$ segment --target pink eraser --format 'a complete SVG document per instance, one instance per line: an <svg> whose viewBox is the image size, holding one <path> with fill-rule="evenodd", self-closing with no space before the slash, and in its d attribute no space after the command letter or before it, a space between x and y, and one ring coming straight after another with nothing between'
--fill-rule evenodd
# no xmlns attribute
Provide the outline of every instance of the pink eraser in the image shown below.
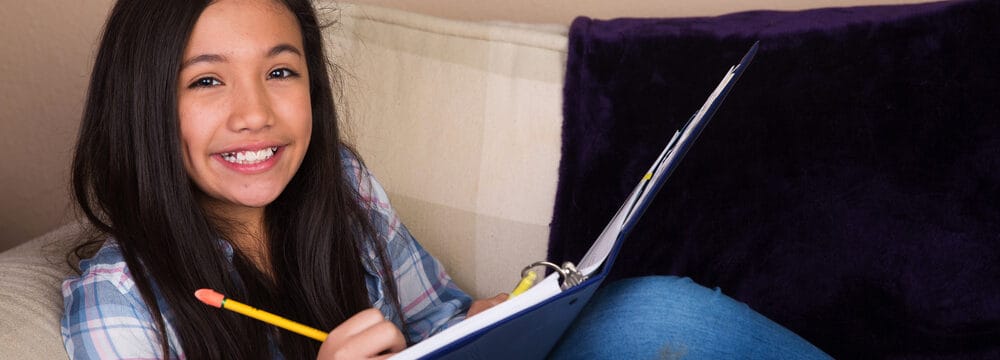
<svg viewBox="0 0 1000 360"><path fill-rule="evenodd" d="M211 289L198 289L194 294L200 301L206 304L214 307L221 308L223 302L225 298L225 296Z"/></svg>

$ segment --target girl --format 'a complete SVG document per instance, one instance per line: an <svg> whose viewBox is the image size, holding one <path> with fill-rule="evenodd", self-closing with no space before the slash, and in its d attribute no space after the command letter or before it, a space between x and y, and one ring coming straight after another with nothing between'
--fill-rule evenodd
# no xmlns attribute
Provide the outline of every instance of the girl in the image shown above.
<svg viewBox="0 0 1000 360"><path fill-rule="evenodd" d="M64 281L65 314L61 320L65 346L71 358L177 358L210 359L385 357L504 299L505 295L475 303L454 284L437 261L423 250L395 215L382 189L340 137L319 24L308 0L119 0L110 12L94 67L72 170L74 194L83 213L96 230L93 238L76 249L80 273ZM648 278L610 286L600 294L552 355L572 357L628 356L637 349L710 356L763 350L776 356L820 353L794 335L719 294L677 278ZM323 344L252 319L206 306L191 295L199 288L211 288L242 301L332 332ZM644 336L633 329L633 319L649 319ZM602 339L603 334L625 334L624 341Z"/></svg>
<svg viewBox="0 0 1000 360"><path fill-rule="evenodd" d="M160 1L122 0L112 9L95 63L72 172L76 199L87 218L101 234L77 252L103 244L94 257L80 263L81 275L63 283L66 308L62 324L66 347L71 357L172 358L315 358L319 343L200 303L191 296L197 288L210 288L295 319L308 320L318 326L363 339L381 339L376 343L327 344L371 355L403 349L406 340L414 342L464 317L471 301L412 238L388 205L384 192L340 140L318 23L308 1Z"/></svg>

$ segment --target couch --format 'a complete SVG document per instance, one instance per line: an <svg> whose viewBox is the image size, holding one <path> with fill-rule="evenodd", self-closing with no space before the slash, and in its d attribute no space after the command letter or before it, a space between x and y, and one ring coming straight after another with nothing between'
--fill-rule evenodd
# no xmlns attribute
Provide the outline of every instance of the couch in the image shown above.
<svg viewBox="0 0 1000 360"><path fill-rule="evenodd" d="M522 265L543 258L559 261L579 258L665 141L702 101L720 76L756 40L762 40L761 53L624 246L610 278L660 274L682 275L723 291L799 334L834 356L846 358L997 358L1000 333L1000 251L997 245L1000 186L1000 130L995 99L1000 97L1000 80L991 65L1000 61L997 1L969 0L925 5L740 13L711 18L593 20L580 17L571 27L452 21L379 8L319 2L328 21L328 50L339 69L339 103L348 135L378 178L413 234L442 261L460 286L479 298L510 290ZM58 283L69 271L63 256L80 229L72 223L0 255L0 358L58 358L63 356L57 325L61 306Z"/></svg>
<svg viewBox="0 0 1000 360"><path fill-rule="evenodd" d="M509 291L516 284L521 266L545 257L560 151L562 78L565 65L567 26L527 26L515 24L461 22L375 7L320 1L321 15L331 25L325 29L328 54L339 69L335 83L340 84L339 105L348 138L385 187L399 214L418 240L442 261L459 286L479 298ZM62 310L61 281L71 271L64 256L81 231L81 224L71 223L0 254L0 359L64 359L58 320Z"/></svg>

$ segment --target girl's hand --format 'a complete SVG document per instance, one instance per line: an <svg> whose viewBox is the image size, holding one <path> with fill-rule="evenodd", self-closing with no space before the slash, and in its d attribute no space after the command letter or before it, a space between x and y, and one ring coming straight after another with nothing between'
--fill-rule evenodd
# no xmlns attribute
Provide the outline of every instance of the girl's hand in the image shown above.
<svg viewBox="0 0 1000 360"><path fill-rule="evenodd" d="M508 299L509 295L506 293L501 293L491 298L476 300L472 303L468 312L467 313L467 318L486 310Z"/></svg>
<svg viewBox="0 0 1000 360"><path fill-rule="evenodd" d="M403 350L406 346L405 339L400 330L391 322L385 319L382 313L378 309L371 308L358 313L341 324L331 331L321 347L317 356L317 360L346 359L383 359Z"/></svg>

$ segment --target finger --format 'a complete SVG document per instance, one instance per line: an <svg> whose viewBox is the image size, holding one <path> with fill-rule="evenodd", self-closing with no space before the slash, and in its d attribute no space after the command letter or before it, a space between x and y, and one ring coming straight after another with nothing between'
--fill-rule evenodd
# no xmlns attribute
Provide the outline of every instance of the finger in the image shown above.
<svg viewBox="0 0 1000 360"><path fill-rule="evenodd" d="M467 317L471 317L494 306L507 300L510 296L506 293L501 293L491 298L476 300L470 307L467 313Z"/></svg>
<svg viewBox="0 0 1000 360"><path fill-rule="evenodd" d="M494 301L494 305L498 304L505 301L509 299L509 294L507 293L501 293L490 299Z"/></svg>
<svg viewBox="0 0 1000 360"><path fill-rule="evenodd" d="M356 334L343 344L336 352L345 358L353 358L372 357L386 353L396 353L405 349L406 345L405 340L400 330L392 323L388 321L383 321L368 328Z"/></svg>
<svg viewBox="0 0 1000 360"><path fill-rule="evenodd" d="M378 310L373 308L369 308L360 312L349 318L328 333L327 340L323 343L331 343L334 347L338 347L348 339L380 322L385 321L384 315Z"/></svg>
<svg viewBox="0 0 1000 360"><path fill-rule="evenodd" d="M480 310L482 311L497 305L507 300L510 296L506 293L501 293L491 298L481 300L484 307Z"/></svg>

